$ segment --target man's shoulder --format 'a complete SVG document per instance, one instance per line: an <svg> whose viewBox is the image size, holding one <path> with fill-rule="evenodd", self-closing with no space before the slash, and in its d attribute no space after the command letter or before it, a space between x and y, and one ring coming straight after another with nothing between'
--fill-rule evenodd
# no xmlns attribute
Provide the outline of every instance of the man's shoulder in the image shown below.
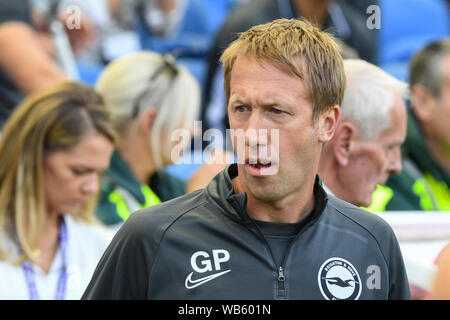
<svg viewBox="0 0 450 320"><path fill-rule="evenodd" d="M279 17L278 7L275 0L254 0L252 1L247 1L231 12L223 24L217 36L219 44L226 45L238 35L236 33L243 32L256 25L271 21Z"/></svg>
<svg viewBox="0 0 450 320"><path fill-rule="evenodd" d="M231 24L231 22L236 22L245 23L241 20L239 20L244 18L248 20L257 20L262 19L266 20L269 19L273 19L279 16L277 1L275 0L249 0L242 4L237 8L230 13L226 20L226 24Z"/></svg>
<svg viewBox="0 0 450 320"><path fill-rule="evenodd" d="M23 22L29 25L32 25L32 21L30 15L30 8L29 4L27 0L17 0L13 1L5 0L0 0L0 25L4 23L13 22Z"/></svg>
<svg viewBox="0 0 450 320"><path fill-rule="evenodd" d="M207 199L203 190L198 190L159 204L136 211L130 217L125 223L123 227L132 233L142 235L148 235L158 233L163 233L174 223L181 217L206 203Z"/></svg>
<svg viewBox="0 0 450 320"><path fill-rule="evenodd" d="M374 238L378 242L385 239L395 236L391 227L385 220L378 215L358 207L345 201L335 197L330 194L327 207L329 220L334 224L345 227L360 234L363 233L368 234Z"/></svg>

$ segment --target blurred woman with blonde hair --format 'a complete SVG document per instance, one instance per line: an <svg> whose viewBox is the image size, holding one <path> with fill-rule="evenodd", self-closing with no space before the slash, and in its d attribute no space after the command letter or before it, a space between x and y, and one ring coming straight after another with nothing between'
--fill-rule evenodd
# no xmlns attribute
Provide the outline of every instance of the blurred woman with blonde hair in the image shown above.
<svg viewBox="0 0 450 320"><path fill-rule="evenodd" d="M114 146L115 136L102 100L93 89L85 85L72 82L63 82L37 92L26 99L17 107L4 126L0 145L0 299L79 299L90 279L92 273L112 235L95 223L94 207L99 188L99 174L107 167Z"/></svg>
<svg viewBox="0 0 450 320"><path fill-rule="evenodd" d="M128 218L131 213L141 208L151 206L184 194L186 190L185 182L164 172L164 167L173 163L172 153L175 143L170 139L175 129L191 130L199 111L200 103L200 87L197 81L184 67L176 63L174 57L168 54L162 55L148 50L122 57L109 64L100 76L95 87L104 98L119 136L117 149L113 153L110 165L102 181L101 199L97 209L97 216L107 225L119 225Z"/></svg>

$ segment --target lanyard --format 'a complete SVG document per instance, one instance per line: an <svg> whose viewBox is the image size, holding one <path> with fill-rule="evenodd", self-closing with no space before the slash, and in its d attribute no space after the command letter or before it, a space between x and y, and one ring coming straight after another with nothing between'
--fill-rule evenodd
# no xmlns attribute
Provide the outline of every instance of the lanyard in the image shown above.
<svg viewBox="0 0 450 320"><path fill-rule="evenodd" d="M67 231L66 226L62 218L59 228L59 244L60 246L63 264L61 272L59 277L55 296L55 300L63 300L65 295L67 279L66 253L67 243ZM30 261L25 261L22 265L25 275L27 285L29 290L30 300L39 300L39 295L37 289L33 270L32 265Z"/></svg>

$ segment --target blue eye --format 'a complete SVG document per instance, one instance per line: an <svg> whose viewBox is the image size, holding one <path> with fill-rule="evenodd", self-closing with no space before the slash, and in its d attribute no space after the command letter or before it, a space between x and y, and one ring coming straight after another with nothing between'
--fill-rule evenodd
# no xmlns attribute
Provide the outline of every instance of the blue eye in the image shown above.
<svg viewBox="0 0 450 320"><path fill-rule="evenodd" d="M246 110L247 109L243 106L237 106L235 109L236 111L241 112L245 112Z"/></svg>
<svg viewBox="0 0 450 320"><path fill-rule="evenodd" d="M281 110L276 108L272 108L272 112L276 114L281 114L284 112Z"/></svg>

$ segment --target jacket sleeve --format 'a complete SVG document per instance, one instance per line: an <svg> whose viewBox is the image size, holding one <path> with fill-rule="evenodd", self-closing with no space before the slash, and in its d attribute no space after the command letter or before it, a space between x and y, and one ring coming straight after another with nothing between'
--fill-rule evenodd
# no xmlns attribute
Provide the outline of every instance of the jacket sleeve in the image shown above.
<svg viewBox="0 0 450 320"><path fill-rule="evenodd" d="M390 244L388 260L389 262L389 300L410 300L411 298L410 288L402 255L397 239L392 230L390 236Z"/></svg>
<svg viewBox="0 0 450 320"><path fill-rule="evenodd" d="M148 295L149 276L153 260L157 246L149 235L150 231L146 228L145 215L133 214L124 224L119 230L106 250L97 267L88 286L81 299L103 300L114 299L146 299Z"/></svg>

